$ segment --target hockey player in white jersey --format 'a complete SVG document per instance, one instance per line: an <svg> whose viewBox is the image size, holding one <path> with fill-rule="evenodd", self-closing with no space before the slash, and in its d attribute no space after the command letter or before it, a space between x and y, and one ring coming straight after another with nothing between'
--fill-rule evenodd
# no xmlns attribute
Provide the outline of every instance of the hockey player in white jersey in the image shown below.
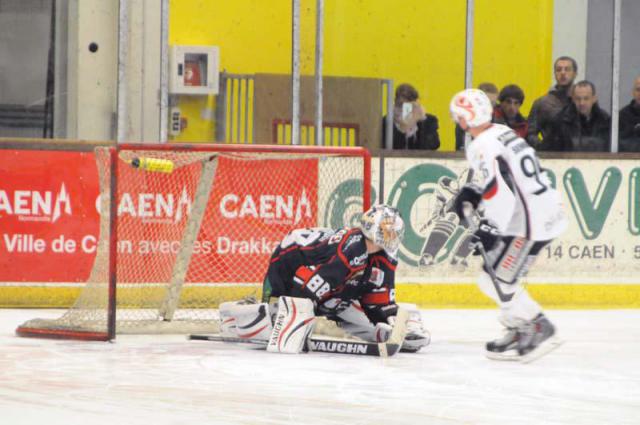
<svg viewBox="0 0 640 425"><path fill-rule="evenodd" d="M530 361L550 351L560 343L554 325L545 317L539 304L533 300L520 280L526 273L543 247L565 230L567 222L559 193L551 185L550 180L541 167L534 149L507 126L491 123L492 104L481 90L467 89L456 94L451 100L450 109L452 117L472 138L465 149L468 164L478 178L478 185L466 184L460 192L455 203L455 210L461 219L472 220L464 209L471 204L480 218L475 235L478 250L483 248L485 264L478 280L479 288L500 306L499 320L506 328L505 337L486 343L487 357L494 359L508 359Z"/></svg>

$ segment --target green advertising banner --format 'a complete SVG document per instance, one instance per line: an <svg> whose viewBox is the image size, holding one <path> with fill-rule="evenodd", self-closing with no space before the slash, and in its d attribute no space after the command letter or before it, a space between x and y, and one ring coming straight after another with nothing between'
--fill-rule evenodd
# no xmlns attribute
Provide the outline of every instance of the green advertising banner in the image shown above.
<svg viewBox="0 0 640 425"><path fill-rule="evenodd" d="M532 292L544 290L557 300L564 297L587 297L586 302L594 305L607 304L607 299L615 295L639 307L640 268L640 164L632 160L545 159L542 163L553 183L562 194L569 223L568 230L543 250L524 281L532 285ZM455 284L472 288L480 266L479 257L471 255L468 245L469 232L450 209L452 200L460 187L469 181L465 159L423 159L389 158L384 161L384 174L385 202L398 207L406 221L405 239L401 248L397 280L401 283L412 284L442 285L440 291L456 291ZM374 188L378 183L379 163L374 164ZM424 293L413 288L409 291Z"/></svg>

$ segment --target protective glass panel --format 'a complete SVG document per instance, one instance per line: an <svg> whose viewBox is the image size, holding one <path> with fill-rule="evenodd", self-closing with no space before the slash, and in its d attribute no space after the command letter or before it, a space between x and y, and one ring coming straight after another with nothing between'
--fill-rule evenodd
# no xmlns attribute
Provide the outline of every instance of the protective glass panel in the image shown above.
<svg viewBox="0 0 640 425"><path fill-rule="evenodd" d="M637 2L630 0L621 0L620 37L619 97L617 106L619 112L618 147L619 152L640 152L640 57L637 53L637 47L635 41L640 38L640 27L636 24L640 18L640 8Z"/></svg>
<svg viewBox="0 0 640 425"><path fill-rule="evenodd" d="M324 62L323 71L329 80L325 92L324 108L327 121L339 120L359 125L358 143L376 150L385 146L386 128L391 128L389 146L397 150L418 149L453 150L453 124L449 118L448 103L452 94L464 87L465 26L465 0L442 2L397 2L392 5L385 1L369 1L364 10L361 3L327 0L325 4L324 31ZM311 71L313 46L309 46L304 69ZM383 118L390 113L389 123Z"/></svg>

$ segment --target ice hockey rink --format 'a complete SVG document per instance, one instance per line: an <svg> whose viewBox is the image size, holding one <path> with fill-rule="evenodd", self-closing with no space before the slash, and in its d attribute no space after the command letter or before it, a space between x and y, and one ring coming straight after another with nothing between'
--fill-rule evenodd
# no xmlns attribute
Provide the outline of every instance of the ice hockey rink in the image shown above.
<svg viewBox="0 0 640 425"><path fill-rule="evenodd" d="M573 424L640 424L640 310L548 311L548 316L556 323L565 342L559 349L531 364L491 361L482 356L483 341L493 338L498 330L495 310L423 310L424 321L432 333L432 344L418 354L401 353L388 359L361 356L315 353L295 355L274 354L240 345L186 340L184 336L121 336L113 343L83 342L18 338L13 333L17 325L33 317L56 317L59 313L52 310L0 310L0 423L8 425L33 424L60 425L143 424L352 424Z"/></svg>

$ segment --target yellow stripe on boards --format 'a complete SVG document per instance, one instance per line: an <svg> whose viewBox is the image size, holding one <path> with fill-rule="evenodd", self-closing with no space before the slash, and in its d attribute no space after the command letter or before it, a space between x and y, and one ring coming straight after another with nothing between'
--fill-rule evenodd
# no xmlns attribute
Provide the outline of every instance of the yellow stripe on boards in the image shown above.
<svg viewBox="0 0 640 425"><path fill-rule="evenodd" d="M601 309L640 308L640 285L630 284L531 284L526 287L533 298L546 308L573 309ZM417 304L421 308L491 308L496 306L494 302L482 293L475 284L397 284L396 292L398 301Z"/></svg>
<svg viewBox="0 0 640 425"><path fill-rule="evenodd" d="M545 308L572 309L613 309L640 308L640 285L628 284L532 284L527 287L532 296ZM406 284L398 283L396 292L398 301L413 303L424 309L437 308L495 308L495 303L481 292L475 284ZM81 291L80 287L58 286L0 286L0 308L68 308L74 303ZM181 304L195 308L216 308L221 301L238 300L250 295L260 298L261 290L260 286L255 286L229 286L215 287L209 286L185 288ZM118 300L120 308L140 308L134 298L140 297L140 291L129 288L118 290ZM160 287L146 289L144 296L148 303L141 308L153 308L162 297L164 292ZM208 300L204 305L201 300Z"/></svg>

